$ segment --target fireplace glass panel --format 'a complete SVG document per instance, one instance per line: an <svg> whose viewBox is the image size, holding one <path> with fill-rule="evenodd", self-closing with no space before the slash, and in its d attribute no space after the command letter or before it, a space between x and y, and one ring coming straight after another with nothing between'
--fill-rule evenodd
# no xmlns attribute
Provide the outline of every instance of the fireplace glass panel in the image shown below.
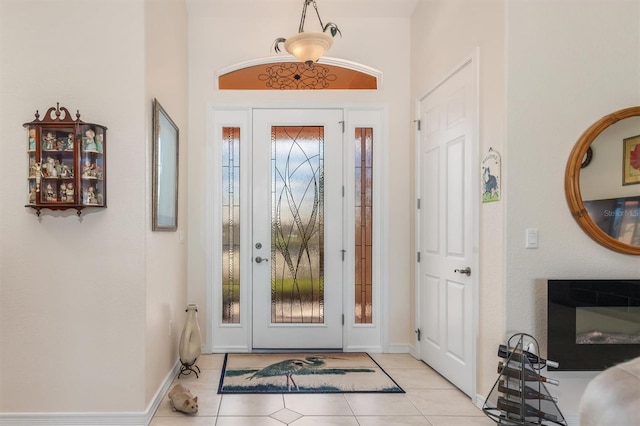
<svg viewBox="0 0 640 426"><path fill-rule="evenodd" d="M557 370L572 371L599 371L640 356L640 279L603 279L597 280L575 279L573 280L548 280L547 358L559 363Z"/></svg>
<svg viewBox="0 0 640 426"><path fill-rule="evenodd" d="M597 307L576 307L576 344L640 344L640 307L607 306L605 307L595 306Z"/></svg>

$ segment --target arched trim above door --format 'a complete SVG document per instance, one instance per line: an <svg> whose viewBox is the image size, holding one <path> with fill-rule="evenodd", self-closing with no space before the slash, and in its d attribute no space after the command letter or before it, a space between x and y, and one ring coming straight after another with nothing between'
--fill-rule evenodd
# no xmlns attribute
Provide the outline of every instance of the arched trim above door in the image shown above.
<svg viewBox="0 0 640 426"><path fill-rule="evenodd" d="M220 90L378 90L382 84L382 72L358 63L336 58L324 57L310 66L300 62L292 57L273 56L232 65L216 72L216 87Z"/></svg>

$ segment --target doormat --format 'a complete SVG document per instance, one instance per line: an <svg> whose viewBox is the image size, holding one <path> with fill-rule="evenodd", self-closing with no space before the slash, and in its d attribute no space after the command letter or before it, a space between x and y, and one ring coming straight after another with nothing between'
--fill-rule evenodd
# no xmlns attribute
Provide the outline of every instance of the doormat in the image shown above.
<svg viewBox="0 0 640 426"><path fill-rule="evenodd" d="M405 393L402 388L366 353L310 353L261 353L226 354L218 390L218 394L263 393Z"/></svg>

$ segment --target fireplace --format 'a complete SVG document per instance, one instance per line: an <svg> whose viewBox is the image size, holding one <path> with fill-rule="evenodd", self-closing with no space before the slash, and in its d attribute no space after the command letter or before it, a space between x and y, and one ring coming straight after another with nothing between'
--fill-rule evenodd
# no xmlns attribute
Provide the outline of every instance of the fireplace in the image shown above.
<svg viewBox="0 0 640 426"><path fill-rule="evenodd" d="M575 371L598 371L631 359L640 356L640 280L628 280L613 279L609 280L548 280L548 358L561 364L556 370Z"/></svg>

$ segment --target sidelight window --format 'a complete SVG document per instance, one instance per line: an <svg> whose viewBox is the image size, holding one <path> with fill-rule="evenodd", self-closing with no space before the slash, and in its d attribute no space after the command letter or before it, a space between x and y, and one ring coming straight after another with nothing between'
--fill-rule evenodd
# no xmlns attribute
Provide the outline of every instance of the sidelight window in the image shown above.
<svg viewBox="0 0 640 426"><path fill-rule="evenodd" d="M222 141L222 251L222 315L223 323L230 324L240 323L240 127L224 127Z"/></svg>
<svg viewBox="0 0 640 426"><path fill-rule="evenodd" d="M372 265L373 225L373 129L357 127L355 131L355 248L355 323L372 324L372 299L373 285L372 281L373 271Z"/></svg>

